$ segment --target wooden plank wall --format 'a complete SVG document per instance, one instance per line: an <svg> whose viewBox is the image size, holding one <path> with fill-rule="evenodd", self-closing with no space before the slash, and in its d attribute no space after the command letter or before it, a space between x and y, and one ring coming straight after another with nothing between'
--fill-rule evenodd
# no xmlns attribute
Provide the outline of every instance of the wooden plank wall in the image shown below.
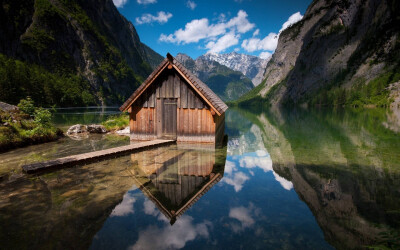
<svg viewBox="0 0 400 250"><path fill-rule="evenodd" d="M146 108L134 106L130 115L130 122L131 140L150 140L157 139L156 128L156 115L155 108Z"/></svg>
<svg viewBox="0 0 400 250"><path fill-rule="evenodd" d="M177 142L192 142L215 143L217 134L224 132L219 125L224 121L224 117L212 116L210 108L195 91L190 85L173 70L168 70L160 75L155 81L138 99L132 108L131 119L130 123L131 127L131 139L136 140L149 140L161 137L161 131L160 117L158 113L163 109L158 107L162 104L163 98L177 98Z"/></svg>
<svg viewBox="0 0 400 250"><path fill-rule="evenodd" d="M224 134L225 130L225 114L220 115L222 116L215 116L216 122L215 142L218 145L222 145L223 141Z"/></svg>

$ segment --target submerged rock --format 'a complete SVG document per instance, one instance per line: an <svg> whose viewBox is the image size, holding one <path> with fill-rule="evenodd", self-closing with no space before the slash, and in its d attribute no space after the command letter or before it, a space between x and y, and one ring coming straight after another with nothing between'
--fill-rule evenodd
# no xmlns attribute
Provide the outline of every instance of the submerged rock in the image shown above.
<svg viewBox="0 0 400 250"><path fill-rule="evenodd" d="M91 125L87 125L87 131L90 133L106 133L107 131L103 125L99 125L93 124Z"/></svg>
<svg viewBox="0 0 400 250"><path fill-rule="evenodd" d="M83 133L89 132L87 130L87 126L85 125L78 124L71 126L67 131L67 135L70 135Z"/></svg>

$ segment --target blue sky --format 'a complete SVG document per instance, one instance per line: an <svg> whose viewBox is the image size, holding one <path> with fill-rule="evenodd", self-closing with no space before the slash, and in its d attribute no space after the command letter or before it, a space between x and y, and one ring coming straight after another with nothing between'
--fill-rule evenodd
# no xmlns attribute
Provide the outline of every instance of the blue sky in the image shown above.
<svg viewBox="0 0 400 250"><path fill-rule="evenodd" d="M266 58L272 54L275 50L280 30L285 27L301 19L312 0L282 0L278 1L262 0L113 0L119 11L134 24L142 42L149 46L164 57L168 51L174 56L179 52L187 54L193 58L208 53L228 53L234 51L241 53L254 55Z"/></svg>

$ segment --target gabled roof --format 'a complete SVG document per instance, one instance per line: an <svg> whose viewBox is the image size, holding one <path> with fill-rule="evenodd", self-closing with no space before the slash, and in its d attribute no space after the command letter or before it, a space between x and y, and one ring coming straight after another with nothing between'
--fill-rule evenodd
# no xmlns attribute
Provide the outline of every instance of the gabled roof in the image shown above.
<svg viewBox="0 0 400 250"><path fill-rule="evenodd" d="M195 76L187 69L177 60L168 53L167 56L153 72L149 76L142 84L127 100L120 108L121 111L126 111L137 99L154 81L166 67L170 65L191 85L204 101L208 103L213 110L219 115L221 115L226 111L228 107L209 87Z"/></svg>

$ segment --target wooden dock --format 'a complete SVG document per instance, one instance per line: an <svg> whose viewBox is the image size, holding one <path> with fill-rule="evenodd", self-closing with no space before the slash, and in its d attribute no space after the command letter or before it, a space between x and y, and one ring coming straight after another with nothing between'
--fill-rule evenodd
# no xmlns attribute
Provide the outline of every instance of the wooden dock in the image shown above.
<svg viewBox="0 0 400 250"><path fill-rule="evenodd" d="M137 143L129 145L113 148L97 151L76 155L69 156L48 161L30 164L24 165L22 167L23 171L27 173L34 173L47 170L65 167L73 165L90 163L96 161L108 158L122 155L155 147L162 146L170 144L175 143L175 140L166 140L156 139L158 140L146 141Z"/></svg>

